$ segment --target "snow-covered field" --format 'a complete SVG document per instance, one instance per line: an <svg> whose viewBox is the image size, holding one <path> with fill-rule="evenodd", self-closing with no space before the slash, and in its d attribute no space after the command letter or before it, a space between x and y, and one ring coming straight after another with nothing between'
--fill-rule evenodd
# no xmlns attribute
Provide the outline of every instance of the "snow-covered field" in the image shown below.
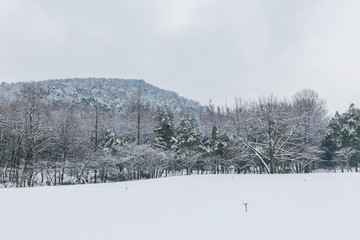
<svg viewBox="0 0 360 240"><path fill-rule="evenodd" d="M0 240L15 239L125 239L244 239L288 240L299 239L303 240L360 239L360 174L324 174L294 175L217 175L189 176L109 184L86 185L16 189L0 189ZM244 203L248 203L248 212L246 213Z"/></svg>

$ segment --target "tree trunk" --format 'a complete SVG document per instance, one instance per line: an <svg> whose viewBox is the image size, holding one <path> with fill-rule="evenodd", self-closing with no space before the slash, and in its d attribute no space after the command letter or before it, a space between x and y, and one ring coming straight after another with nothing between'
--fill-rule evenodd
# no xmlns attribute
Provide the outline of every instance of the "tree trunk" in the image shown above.
<svg viewBox="0 0 360 240"><path fill-rule="evenodd" d="M97 183L97 170L94 170L95 174L94 178L94 182Z"/></svg>
<svg viewBox="0 0 360 240"><path fill-rule="evenodd" d="M28 164L30 160L28 157L25 162L24 168L23 169L20 183L20 187L25 187L25 178L28 165Z"/></svg>
<svg viewBox="0 0 360 240"><path fill-rule="evenodd" d="M140 130L141 116L140 114L142 113L138 112L137 115L137 144L140 145Z"/></svg>

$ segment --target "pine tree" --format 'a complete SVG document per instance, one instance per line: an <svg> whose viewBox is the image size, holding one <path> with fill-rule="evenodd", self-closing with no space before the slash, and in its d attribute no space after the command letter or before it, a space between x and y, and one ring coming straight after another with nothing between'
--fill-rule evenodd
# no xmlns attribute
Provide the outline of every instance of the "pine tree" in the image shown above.
<svg viewBox="0 0 360 240"><path fill-rule="evenodd" d="M165 150L170 150L172 145L174 136L173 117L173 113L168 109L164 110L162 110L157 114L156 118L157 124L155 127L154 131L156 136L155 137L154 146Z"/></svg>
<svg viewBox="0 0 360 240"><path fill-rule="evenodd" d="M345 167L349 169L353 167L357 168L359 161L358 159L360 154L360 109L356 108L354 104L351 104L349 108L345 113L341 114L337 112L330 122L329 125L330 130L325 138L326 142L326 146L325 146L328 150L329 154L334 155L337 162L342 168ZM336 153L332 153L335 149ZM329 151L331 148L332 152Z"/></svg>
<svg viewBox="0 0 360 240"><path fill-rule="evenodd" d="M213 125L211 136L204 141L204 150L206 151L205 156L209 158L209 159L215 167L217 173L219 173L220 169L224 169L223 163L224 159L227 138L225 135L221 134L217 127Z"/></svg>
<svg viewBox="0 0 360 240"><path fill-rule="evenodd" d="M206 151L212 156L218 156L223 157L225 152L226 142L225 136L221 136L221 135L217 127L213 125L211 137L207 139L206 140L204 144L205 146Z"/></svg>
<svg viewBox="0 0 360 240"><path fill-rule="evenodd" d="M175 141L172 147L173 150L179 152L189 150L199 150L200 144L200 131L197 123L193 115L189 114L185 114L183 118L181 120L180 124L177 129L177 135L175 139Z"/></svg>
<svg viewBox="0 0 360 240"><path fill-rule="evenodd" d="M193 115L185 114L181 121L179 126L177 129L177 134L174 139L174 143L171 148L177 153L179 158L182 162L183 165L186 169L187 174L190 174L193 166L195 165L201 155L200 149L202 148L200 138L200 131L197 123Z"/></svg>

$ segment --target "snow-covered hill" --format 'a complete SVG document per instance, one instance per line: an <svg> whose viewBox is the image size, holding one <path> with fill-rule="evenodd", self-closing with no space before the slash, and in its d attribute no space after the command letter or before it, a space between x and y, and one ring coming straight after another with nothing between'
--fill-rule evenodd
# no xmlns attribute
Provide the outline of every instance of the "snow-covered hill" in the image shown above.
<svg viewBox="0 0 360 240"><path fill-rule="evenodd" d="M198 102L181 97L175 92L164 90L147 83L143 80L129 79L86 78L73 78L71 79L65 79L49 80L36 82L32 82L29 84L35 84L43 88L48 101L57 101L75 104L82 104L86 105L99 104L102 108L121 112L126 110L134 101L134 97L137 93L138 89L141 89L144 102L147 106L155 107L162 107L167 106L176 112L185 109L192 111L199 111L202 107ZM23 83L13 83L11 84L5 83L0 84L0 93L8 95L17 92Z"/></svg>
<svg viewBox="0 0 360 240"><path fill-rule="evenodd" d="M19 189L0 189L0 235L2 240L15 239L88 239L157 239L212 239L277 240L312 240L359 239L358 227L360 222L360 191L360 174L320 174L300 175L215 175L176 177L160 179L107 184ZM244 203L248 203L248 213L245 212Z"/></svg>

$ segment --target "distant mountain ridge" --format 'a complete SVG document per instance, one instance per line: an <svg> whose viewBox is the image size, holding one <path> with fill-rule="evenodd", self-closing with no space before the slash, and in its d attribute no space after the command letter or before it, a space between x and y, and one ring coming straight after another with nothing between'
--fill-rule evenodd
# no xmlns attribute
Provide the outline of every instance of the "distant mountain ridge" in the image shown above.
<svg viewBox="0 0 360 240"><path fill-rule="evenodd" d="M48 80L26 83L37 85L43 89L46 100L51 101L56 101L75 104L83 104L88 105L99 104L102 108L119 112L124 112L130 106L137 91L141 89L143 99L147 106L158 108L167 107L176 112L186 109L192 111L199 111L203 108L198 102L181 97L177 93L170 91L161 89L148 83L143 80L135 79L101 78L70 78L68 79L60 79ZM5 96L10 96L15 93L18 92L24 82L16 83L4 83L0 84L0 94L5 94Z"/></svg>

